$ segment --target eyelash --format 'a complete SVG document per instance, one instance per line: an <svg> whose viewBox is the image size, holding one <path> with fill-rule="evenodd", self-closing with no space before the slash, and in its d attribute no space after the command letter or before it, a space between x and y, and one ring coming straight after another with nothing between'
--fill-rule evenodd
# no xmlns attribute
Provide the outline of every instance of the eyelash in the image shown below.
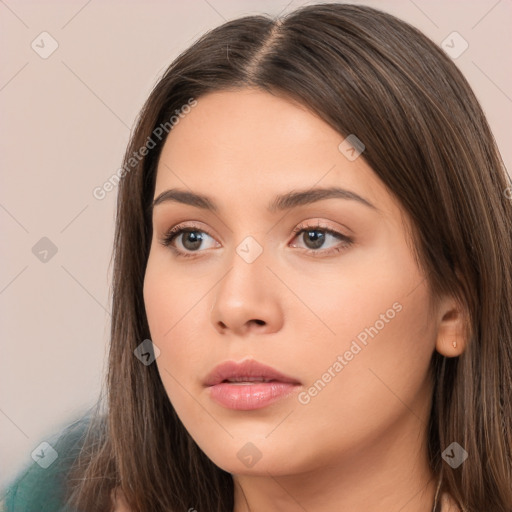
<svg viewBox="0 0 512 512"><path fill-rule="evenodd" d="M321 231L341 240L342 245L327 250L301 249L307 254L317 257L335 254L347 249L354 244L353 239L319 223L315 226L302 224L293 229L294 240L301 232L314 231ZM183 252L177 249L173 244L174 240L180 235L184 233L195 232L205 233L212 238L214 238L209 232L197 226L191 225L184 226L182 223L168 230L160 240L162 245L171 249L177 256L185 258L196 257L199 251L187 252Z"/></svg>

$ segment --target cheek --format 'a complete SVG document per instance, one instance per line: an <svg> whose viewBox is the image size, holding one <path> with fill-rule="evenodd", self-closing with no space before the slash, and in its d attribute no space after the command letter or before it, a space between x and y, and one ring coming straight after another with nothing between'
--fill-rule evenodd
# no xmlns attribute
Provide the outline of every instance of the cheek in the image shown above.
<svg viewBox="0 0 512 512"><path fill-rule="evenodd" d="M426 306L428 298L425 279L417 267L405 244L399 237L393 238L391 233L386 232L380 237L376 237L372 246L348 253L331 265L323 265L311 266L301 271L300 279L292 273L285 275L285 280L293 284L293 290L303 303L295 305L295 309L302 309L311 329L315 327L318 332L317 340L324 348L326 343L332 343L336 349L343 348L343 344L361 334L360 338L364 341L366 329L374 327L380 332L390 332L389 325L394 324L402 329L407 325L407 331L416 328L421 330L426 321ZM406 337L405 332L403 337L398 336L397 342Z"/></svg>
<svg viewBox="0 0 512 512"><path fill-rule="evenodd" d="M171 340L182 325L186 324L193 329L192 321L196 318L201 306L201 299L205 293L203 289L206 283L202 283L202 278L197 276L192 277L183 272L178 271L172 267L164 254L150 254L145 274L143 291L145 308L151 334L154 339L166 343L166 340Z"/></svg>
<svg viewBox="0 0 512 512"><path fill-rule="evenodd" d="M429 292L427 281L417 267L405 244L394 243L364 254L344 259L344 264L335 273L331 268L316 274L316 288L308 287L304 281L295 289L322 321L316 321L316 337L311 324L310 329L311 336L305 336L308 342L303 355L310 369L310 386L320 379L317 388L322 390L314 400L321 406L330 408L334 416L344 417L347 408L362 417L386 404L385 408L400 406L400 402L391 390L400 390L402 399L414 400L414 396L424 388L435 343L435 322L428 316ZM333 409L331 404L338 403L342 395L345 408ZM337 376L332 378L328 372Z"/></svg>
<svg viewBox="0 0 512 512"><path fill-rule="evenodd" d="M161 350L156 362L169 395L177 384L171 376L176 377L180 383L186 378L190 380L191 368L197 368L197 364L205 355L205 324L204 320L208 312L208 302L204 299L211 286L206 278L200 275L193 277L183 272L178 272L170 266L164 255L150 256L145 275L143 292L146 313L152 342Z"/></svg>
<svg viewBox="0 0 512 512"><path fill-rule="evenodd" d="M427 311L429 292L425 283L418 273L413 280L403 277L392 279L375 272L365 287L361 285L360 294L340 295L339 302L344 307L332 321L333 328L338 334L335 340L311 355L314 371L311 376L312 394L318 393L311 401L316 411L329 410L329 422L337 425L349 437L354 434L354 429L373 437L377 424L383 429L392 424L398 416L410 414L410 409L419 417L426 419L430 388L428 384L430 362L435 342L435 326ZM337 376L330 378L329 369Z"/></svg>

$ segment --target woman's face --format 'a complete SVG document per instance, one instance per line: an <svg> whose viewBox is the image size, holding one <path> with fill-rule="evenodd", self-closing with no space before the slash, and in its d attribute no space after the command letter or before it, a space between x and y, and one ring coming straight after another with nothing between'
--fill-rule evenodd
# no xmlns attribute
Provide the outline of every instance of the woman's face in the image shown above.
<svg viewBox="0 0 512 512"><path fill-rule="evenodd" d="M428 416L431 392L428 369L436 341L436 322L428 315L429 291L425 276L417 266L407 240L407 216L359 153L360 146L351 139L353 150L339 133L303 107L264 92L247 89L234 92L215 92L200 98L169 134L159 161L154 198L171 189L183 194L168 194L153 207L153 237L144 285L144 299L152 340L161 352L155 361L170 401L191 436L214 463L232 474L294 474L322 467L376 460L380 453L423 436ZM279 383L204 385L208 375L221 362L255 360L292 378L296 385ZM162 242L171 228L179 226L190 231L175 234L166 247ZM318 191L336 187L339 193Z"/></svg>

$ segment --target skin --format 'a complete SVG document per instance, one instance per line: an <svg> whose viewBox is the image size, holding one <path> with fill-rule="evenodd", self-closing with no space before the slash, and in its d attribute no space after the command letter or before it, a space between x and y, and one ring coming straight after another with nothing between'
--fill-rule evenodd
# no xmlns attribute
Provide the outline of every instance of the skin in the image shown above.
<svg viewBox="0 0 512 512"><path fill-rule="evenodd" d="M304 107L282 97L252 89L211 93L198 99L198 104L170 131L158 165L154 198L171 187L208 195L218 206L217 213L177 202L164 202L153 208L153 237L144 283L144 299L152 340L161 352L156 363L169 398L190 435L213 462L233 475L235 486L235 512L359 510L431 512L436 483L427 465L426 432L432 389L427 370L434 349L449 357L460 355L465 345L460 335L461 313L450 296L440 299L429 317L430 289L424 274L415 262L408 240L409 217L362 157L350 162L338 148L344 137ZM219 362L253 358L301 381L298 391L260 410L230 411L210 399L202 381ZM372 208L353 200L332 198L278 212L267 212L267 204L274 196L293 190L337 186L357 193L376 207ZM359 333L374 325L395 303L402 307L350 361L306 405L297 400L349 349ZM184 258L159 242L168 230L182 223L203 233L203 244L196 249L183 234L173 241L176 249L193 257ZM305 233L293 235L295 226L317 230L318 223L352 238L353 244L333 253L332 248L343 247L343 242L328 234L320 247ZM249 235L264 249L254 262L248 264L235 249ZM256 446L262 458L250 468L236 455L248 441Z"/></svg>

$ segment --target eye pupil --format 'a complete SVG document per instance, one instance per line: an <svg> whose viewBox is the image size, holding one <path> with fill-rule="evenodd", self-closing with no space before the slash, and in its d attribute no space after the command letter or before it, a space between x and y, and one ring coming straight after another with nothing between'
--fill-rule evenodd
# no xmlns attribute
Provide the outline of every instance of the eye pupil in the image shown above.
<svg viewBox="0 0 512 512"><path fill-rule="evenodd" d="M308 248L314 249L318 249L323 245L325 238L325 233L319 230L310 230L305 232L303 238L305 243ZM312 246L308 242L308 238L312 240Z"/></svg>
<svg viewBox="0 0 512 512"><path fill-rule="evenodd" d="M200 231L188 231L183 233L183 237L182 242L183 246L188 250L194 250L199 248L203 239Z"/></svg>

